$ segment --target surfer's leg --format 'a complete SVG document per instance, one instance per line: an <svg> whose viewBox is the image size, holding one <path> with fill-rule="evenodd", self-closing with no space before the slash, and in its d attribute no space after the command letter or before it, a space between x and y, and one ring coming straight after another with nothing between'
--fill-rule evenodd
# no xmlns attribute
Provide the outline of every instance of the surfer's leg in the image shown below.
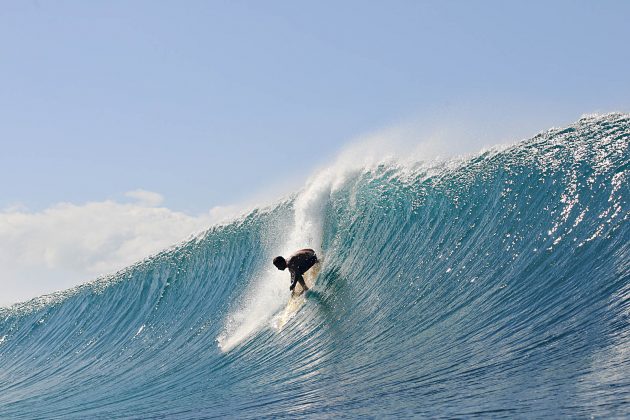
<svg viewBox="0 0 630 420"><path fill-rule="evenodd" d="M304 291L308 290L309 289L305 283L305 282L302 276L300 274L297 278L298 281L302 287Z"/></svg>

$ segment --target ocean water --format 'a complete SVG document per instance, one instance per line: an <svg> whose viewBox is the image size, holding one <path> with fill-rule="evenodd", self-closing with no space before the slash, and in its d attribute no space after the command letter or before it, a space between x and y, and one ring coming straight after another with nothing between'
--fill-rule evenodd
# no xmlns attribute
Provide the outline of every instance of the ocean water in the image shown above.
<svg viewBox="0 0 630 420"><path fill-rule="evenodd" d="M585 117L568 127L547 131L518 144L451 161L402 163L392 162L320 171L298 193L275 205L257 210L110 276L79 287L0 310L0 419L44 418L475 417L630 417L630 231L629 226L630 114ZM316 248L323 262L313 290L280 329L275 321L289 300L289 276L270 265L272 257L306 246Z"/></svg>

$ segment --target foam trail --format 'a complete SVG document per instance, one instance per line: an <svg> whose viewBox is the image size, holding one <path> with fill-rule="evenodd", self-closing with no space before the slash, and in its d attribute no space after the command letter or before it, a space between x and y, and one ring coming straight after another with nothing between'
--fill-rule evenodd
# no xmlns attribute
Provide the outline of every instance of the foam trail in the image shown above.
<svg viewBox="0 0 630 420"><path fill-rule="evenodd" d="M249 291L236 310L228 317L225 328L217 339L219 347L222 351L227 352L250 337L266 325L275 313L279 311L288 298L289 293L288 288L287 273L278 271L272 265L260 275L256 275L250 282ZM330 183L326 186L312 182L297 198L294 203L294 216L291 231L286 242L277 247L271 255L288 255L296 249L310 247L319 252L321 249L322 211L330 191Z"/></svg>
<svg viewBox="0 0 630 420"><path fill-rule="evenodd" d="M312 247L321 258L323 211L332 193L342 186L350 174L368 166L368 162L373 162L373 155L364 152L357 158L357 148L353 147L341 155L332 166L322 170L308 180L305 188L298 194L293 203L293 218L291 230L286 241L275 248L270 255L289 255L297 249ZM250 281L249 291L237 307L228 317L223 330L217 338L218 346L222 351L227 352L254 335L258 331L267 326L272 318L283 306L287 301L289 296L288 272L280 272L272 266L259 275L255 275Z"/></svg>

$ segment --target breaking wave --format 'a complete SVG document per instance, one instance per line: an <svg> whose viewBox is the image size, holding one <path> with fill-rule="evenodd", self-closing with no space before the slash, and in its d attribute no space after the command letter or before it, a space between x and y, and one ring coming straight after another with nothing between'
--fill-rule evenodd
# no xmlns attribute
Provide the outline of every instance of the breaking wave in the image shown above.
<svg viewBox="0 0 630 420"><path fill-rule="evenodd" d="M0 310L0 418L234 417L355 416L493 416L630 416L630 232L628 226L630 115L588 116L566 128L550 130L508 148L488 150L464 159L400 164L396 162L329 168L318 173L295 195L268 208L260 208L227 225L214 227L195 239L150 258L108 278ZM287 304L289 275L276 271L270 259L305 246L316 248L324 262L315 286L298 312L282 330L271 328L273 317Z"/></svg>

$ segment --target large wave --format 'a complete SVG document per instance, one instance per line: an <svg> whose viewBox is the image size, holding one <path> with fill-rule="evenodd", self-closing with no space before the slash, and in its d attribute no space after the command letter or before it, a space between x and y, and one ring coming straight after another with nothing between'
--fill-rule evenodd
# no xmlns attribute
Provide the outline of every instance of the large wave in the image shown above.
<svg viewBox="0 0 630 420"><path fill-rule="evenodd" d="M553 129L510 147L488 150L468 158L443 162L398 164L395 160L372 165L329 168L315 175L301 191L274 206L258 209L227 225L213 227L198 238L161 253L105 279L0 310L0 418L172 417L351 416L613 416L630 416L630 233L628 226L630 115L589 116L564 129ZM270 265L271 258L304 246L315 247L324 262L316 284L303 307L282 331L271 327L273 318L288 300L288 276Z"/></svg>

